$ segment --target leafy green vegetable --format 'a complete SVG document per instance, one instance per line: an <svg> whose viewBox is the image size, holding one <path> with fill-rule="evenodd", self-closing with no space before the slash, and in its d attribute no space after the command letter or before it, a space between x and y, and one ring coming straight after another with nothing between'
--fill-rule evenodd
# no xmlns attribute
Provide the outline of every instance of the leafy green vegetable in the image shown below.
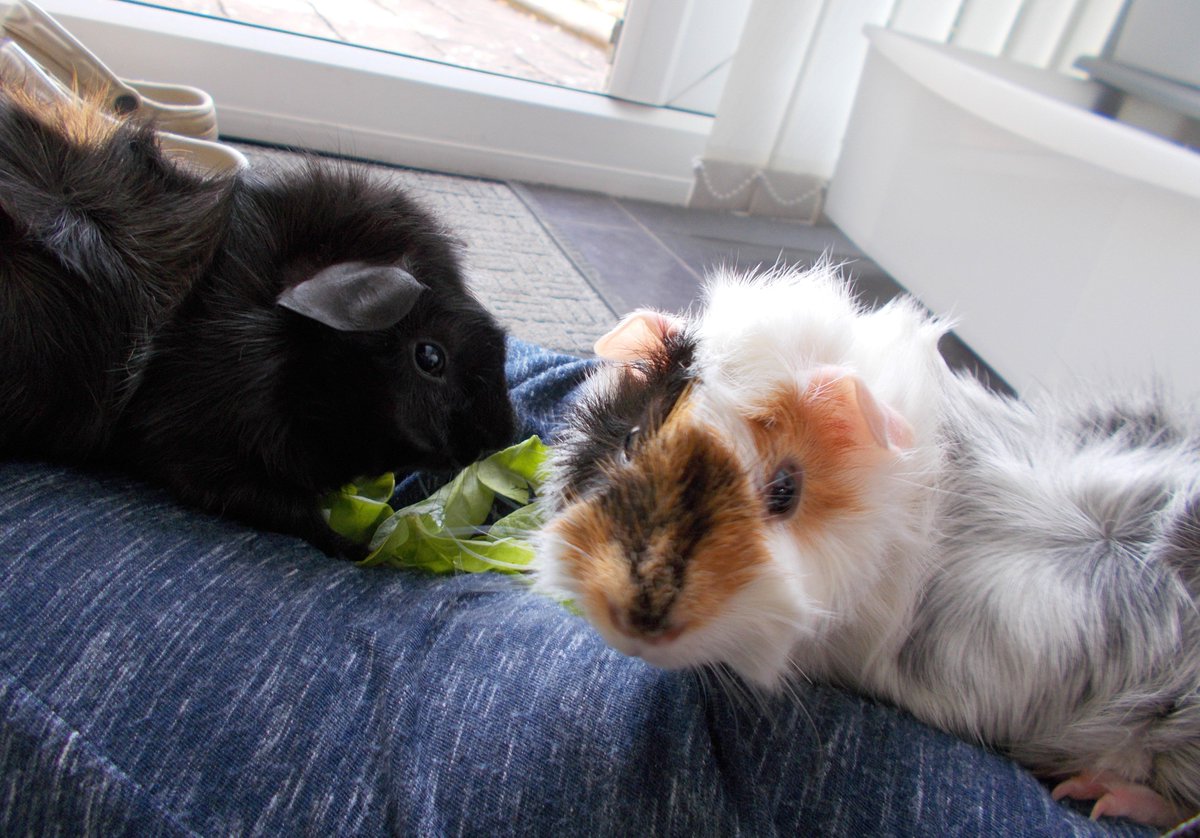
<svg viewBox="0 0 1200 838"><path fill-rule="evenodd" d="M360 564L420 568L436 573L497 571L513 573L523 571L534 556L530 536L542 523L539 508L530 502L541 486L548 448L536 436L471 465L428 498L395 511L387 503L394 489L394 478L389 473L373 480L352 483L326 497L324 504L330 526L344 536L369 545L371 552ZM498 498L514 506L513 511L487 524Z"/></svg>

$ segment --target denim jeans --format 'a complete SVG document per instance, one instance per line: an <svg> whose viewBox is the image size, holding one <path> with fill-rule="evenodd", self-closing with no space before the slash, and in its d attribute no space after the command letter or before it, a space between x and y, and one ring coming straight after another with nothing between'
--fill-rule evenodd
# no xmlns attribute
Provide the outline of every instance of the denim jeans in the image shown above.
<svg viewBox="0 0 1200 838"><path fill-rule="evenodd" d="M583 620L528 590L521 579L486 575L441 577L338 563L294 538L260 532L180 506L163 492L124 476L35 463L0 463L0 835L340 835L747 835L1147 835L1150 831L1120 822L1092 823L1076 809L1052 801L1043 785L1011 761L924 726L898 710L828 686L798 684L790 694L762 700L718 688L696 674L658 671L608 649ZM562 405L589 364L513 342L509 373L526 430L550 434ZM414 494L424 487L412 479L400 488Z"/></svg>

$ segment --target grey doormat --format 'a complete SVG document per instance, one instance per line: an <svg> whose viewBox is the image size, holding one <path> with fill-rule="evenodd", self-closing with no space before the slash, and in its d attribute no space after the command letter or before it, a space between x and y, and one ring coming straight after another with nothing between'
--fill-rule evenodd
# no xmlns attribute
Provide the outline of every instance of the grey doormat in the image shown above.
<svg viewBox="0 0 1200 838"><path fill-rule="evenodd" d="M362 163L393 178L418 202L436 216L466 245L465 262L469 283L481 302L517 337L552 349L580 355L590 355L593 342L615 322L616 316L566 256L513 190L504 183ZM237 145L255 166L267 164L285 165L296 156L289 152L241 144Z"/></svg>

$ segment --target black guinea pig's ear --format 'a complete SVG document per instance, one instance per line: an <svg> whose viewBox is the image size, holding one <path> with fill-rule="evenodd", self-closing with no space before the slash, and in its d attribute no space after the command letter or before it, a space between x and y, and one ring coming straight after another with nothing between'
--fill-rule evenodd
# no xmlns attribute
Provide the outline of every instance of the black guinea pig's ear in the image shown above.
<svg viewBox="0 0 1200 838"><path fill-rule="evenodd" d="M387 328L399 322L413 307L418 297L427 288L407 272L399 267L372 265L360 262L338 263L322 269L309 278L283 291L277 298L277 304L308 318L340 331L372 331Z"/></svg>

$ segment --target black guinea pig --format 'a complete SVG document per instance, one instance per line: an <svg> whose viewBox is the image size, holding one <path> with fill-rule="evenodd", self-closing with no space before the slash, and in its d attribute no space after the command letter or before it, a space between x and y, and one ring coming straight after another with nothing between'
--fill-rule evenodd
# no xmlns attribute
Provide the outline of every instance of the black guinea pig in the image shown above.
<svg viewBox="0 0 1200 838"><path fill-rule="evenodd" d="M183 501L269 529L301 536L328 553L360 558L364 551L331 531L317 505L322 494L360 476L407 469L457 467L511 442L516 430L504 375L505 333L466 288L450 236L396 185L350 163L313 159L294 169L220 177L197 174L164 158L151 125L113 119L76 99L51 105L0 84L0 454L115 465L166 485Z"/></svg>

